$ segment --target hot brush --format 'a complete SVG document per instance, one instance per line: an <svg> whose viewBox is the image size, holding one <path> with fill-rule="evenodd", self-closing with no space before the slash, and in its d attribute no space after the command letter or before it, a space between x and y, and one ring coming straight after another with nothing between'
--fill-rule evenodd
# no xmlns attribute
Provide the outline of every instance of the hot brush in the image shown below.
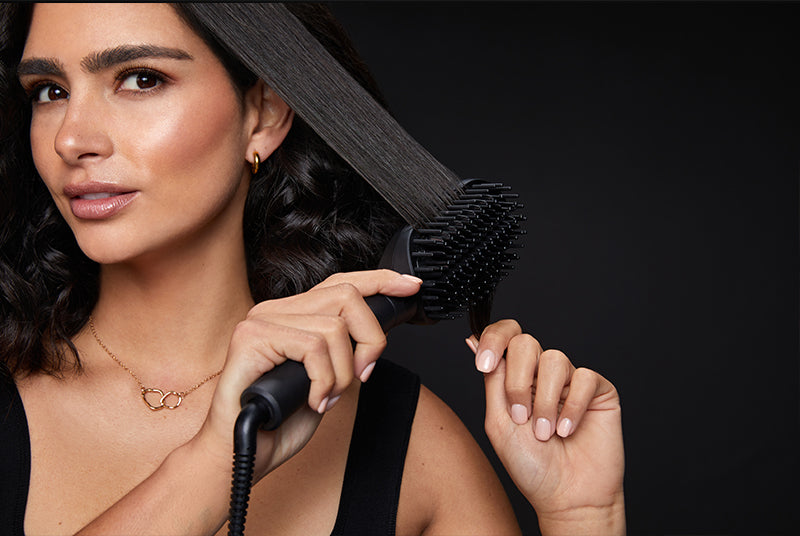
<svg viewBox="0 0 800 536"><path fill-rule="evenodd" d="M459 318L469 310L473 332L479 333L488 322L488 313L495 288L517 258L512 249L519 247L517 240L524 232L519 226L525 217L518 213L522 206L510 187L477 179L462 182L462 193L435 219L415 228L407 226L396 233L387 246L379 266L422 278L421 290L413 297L400 298L377 295L364 298L385 331L406 322L428 324L443 319ZM242 410L237 420L234 436L235 461L230 515L229 534L242 534L251 480L257 429L271 430L304 404L308 396L310 383L301 362L287 361L261 377L241 394Z"/></svg>

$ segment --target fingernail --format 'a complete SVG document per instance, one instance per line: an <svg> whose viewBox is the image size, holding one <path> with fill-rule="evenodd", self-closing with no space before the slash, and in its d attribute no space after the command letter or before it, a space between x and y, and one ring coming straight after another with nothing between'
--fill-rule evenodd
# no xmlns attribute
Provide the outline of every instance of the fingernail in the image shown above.
<svg viewBox="0 0 800 536"><path fill-rule="evenodd" d="M528 421L528 414L527 409L524 405L520 404L513 404L511 408L511 415L512 419L515 423L519 425L524 424Z"/></svg>
<svg viewBox="0 0 800 536"><path fill-rule="evenodd" d="M469 338L468 337L465 341L467 345L473 352L473 353L477 353L477 347L473 341Z"/></svg>
<svg viewBox="0 0 800 536"><path fill-rule="evenodd" d="M573 424L571 420L567 418L563 418L559 423L557 428L557 432L560 437L567 437L571 432L573 428Z"/></svg>
<svg viewBox="0 0 800 536"><path fill-rule="evenodd" d="M330 411L339 400L341 398L341 394L330 399L326 405L325 412Z"/></svg>
<svg viewBox="0 0 800 536"><path fill-rule="evenodd" d="M325 397L322 401L317 409L318 414L323 414L325 411L328 405L329 398Z"/></svg>
<svg viewBox="0 0 800 536"><path fill-rule="evenodd" d="M365 383L369 378L375 366L375 362L372 362L365 367L361 374L359 378L362 383Z"/></svg>
<svg viewBox="0 0 800 536"><path fill-rule="evenodd" d="M476 359L476 367L482 372L486 373L490 372L494 369L496 362L496 356L493 351L487 349L480 353Z"/></svg>
<svg viewBox="0 0 800 536"><path fill-rule="evenodd" d="M417 277L410 274L402 274L402 277L417 284L422 284L423 280Z"/></svg>
<svg viewBox="0 0 800 536"><path fill-rule="evenodd" d="M535 424L534 430L534 434L537 439L541 441L547 441L550 437L552 433L551 424L549 420L545 418L538 418Z"/></svg>

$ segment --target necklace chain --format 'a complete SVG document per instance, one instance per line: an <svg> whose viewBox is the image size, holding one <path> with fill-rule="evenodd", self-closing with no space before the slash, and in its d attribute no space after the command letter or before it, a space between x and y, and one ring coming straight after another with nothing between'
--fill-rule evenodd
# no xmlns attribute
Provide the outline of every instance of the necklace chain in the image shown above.
<svg viewBox="0 0 800 536"><path fill-rule="evenodd" d="M99 336L94 325L93 318L90 314L89 321L89 326L92 334L99 345L118 365L130 374L137 383L140 389L142 398L147 406L150 410L157 411L165 408L172 410L180 406L184 398L209 381L222 373L222 369L210 375L186 390L179 392L145 387L140 378L127 366L107 347ZM160 395L159 405L153 405L147 398L147 394L153 394ZM172 404L168 403L171 396L176 401Z"/></svg>

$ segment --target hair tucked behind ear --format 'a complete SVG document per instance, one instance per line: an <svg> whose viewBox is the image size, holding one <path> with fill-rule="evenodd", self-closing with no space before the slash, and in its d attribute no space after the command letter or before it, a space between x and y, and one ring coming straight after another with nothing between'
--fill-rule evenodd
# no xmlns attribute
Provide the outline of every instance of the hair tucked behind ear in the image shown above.
<svg viewBox="0 0 800 536"><path fill-rule="evenodd" d="M99 266L82 253L33 166L29 141L30 109L17 80L15 70L23 49L31 12L30 5L0 3L0 373L21 374L33 372L60 373L73 364L80 368L79 355L70 340L85 325L98 297ZM306 290L334 272L374 267L390 235L403 223L394 210L297 116L285 141L263 164L252 181L245 208L244 226L250 287L255 301L284 296ZM318 5L289 4L290 9L359 82L382 103L375 82L338 24L326 9ZM234 55L222 48L210 30L196 23L189 4L179 4L175 8L216 53L242 93L257 80Z"/></svg>

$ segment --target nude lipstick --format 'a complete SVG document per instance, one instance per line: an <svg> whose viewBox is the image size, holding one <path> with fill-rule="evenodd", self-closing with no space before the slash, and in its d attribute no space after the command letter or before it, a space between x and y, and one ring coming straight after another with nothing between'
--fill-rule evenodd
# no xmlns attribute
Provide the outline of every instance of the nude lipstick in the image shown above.
<svg viewBox="0 0 800 536"><path fill-rule="evenodd" d="M69 197L71 210L75 218L91 220L100 220L112 217L134 200L138 192L128 190L118 185L107 183L93 182L68 186L64 188L65 195Z"/></svg>

